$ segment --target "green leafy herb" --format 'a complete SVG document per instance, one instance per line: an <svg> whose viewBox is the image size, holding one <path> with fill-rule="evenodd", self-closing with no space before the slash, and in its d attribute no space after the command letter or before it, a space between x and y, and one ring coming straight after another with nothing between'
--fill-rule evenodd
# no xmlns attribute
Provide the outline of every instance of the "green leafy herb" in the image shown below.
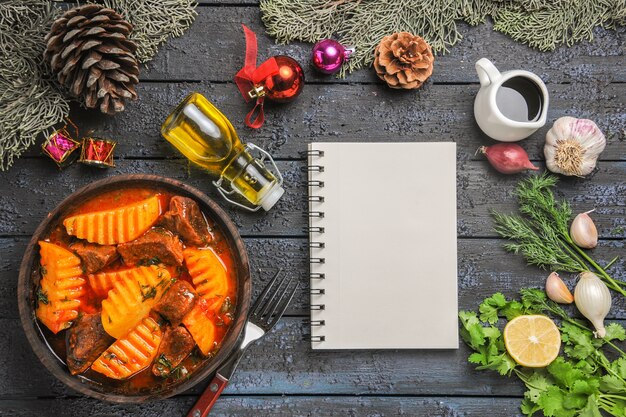
<svg viewBox="0 0 626 417"><path fill-rule="evenodd" d="M178 380L185 377L189 378L189 373L187 369L183 366L182 365L175 368L171 371L170 375L174 380Z"/></svg>
<svg viewBox="0 0 626 417"><path fill-rule="evenodd" d="M539 411L548 417L601 416L602 411L614 416L624 416L626 409L626 354L616 343L626 340L626 330L619 323L609 323L606 337L597 339L583 321L571 318L563 308L547 298L543 291L536 289L521 289L520 300L509 300L499 292L487 298L481 303L477 312L462 310L459 314L461 324L460 335L473 352L468 357L468 362L476 364L478 370L492 370L507 376L514 375L524 382L526 389L520 408L523 414L530 416ZM544 369L521 368L507 353L500 328L496 326L504 315L508 320L522 314L545 314L561 320L560 330L564 353ZM617 358L611 361L608 357L614 357L617 353ZM608 356L606 350L612 350Z"/></svg>
<svg viewBox="0 0 626 417"><path fill-rule="evenodd" d="M172 365L168 358L166 357L164 353L161 353L157 359L156 362L158 370L163 374L168 374L170 373L172 369Z"/></svg>
<svg viewBox="0 0 626 417"><path fill-rule="evenodd" d="M505 244L505 249L510 252L522 254L526 260L528 264L555 271L580 272L595 270L600 278L606 283L608 287L621 294L626 296L625 282L614 279L605 271L612 262L604 268L595 261L583 250L576 245L569 234L569 224L572 212L568 203L564 201L559 202L555 200L552 189L557 182L557 177L547 174L532 176L519 183L515 193L518 200L520 215L507 215L495 212L492 213L495 223L495 230L499 235L513 242Z"/></svg>
<svg viewBox="0 0 626 417"><path fill-rule="evenodd" d="M141 266L147 266L158 265L162 263L159 257L155 256L151 258L149 258L143 259L138 262L138 265Z"/></svg>
<svg viewBox="0 0 626 417"><path fill-rule="evenodd" d="M140 284L141 291L142 295L142 302L144 302L149 299L154 298L156 297L157 291L156 287L148 285Z"/></svg>
<svg viewBox="0 0 626 417"><path fill-rule="evenodd" d="M39 287L36 292L37 302L40 303L47 305L49 304L49 300L46 292L44 291Z"/></svg>

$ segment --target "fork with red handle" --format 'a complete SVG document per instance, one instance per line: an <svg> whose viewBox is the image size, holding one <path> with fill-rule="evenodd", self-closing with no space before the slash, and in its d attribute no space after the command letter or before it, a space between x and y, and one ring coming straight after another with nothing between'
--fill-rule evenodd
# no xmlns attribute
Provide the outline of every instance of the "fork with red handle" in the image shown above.
<svg viewBox="0 0 626 417"><path fill-rule="evenodd" d="M251 343L261 338L273 328L283 314L298 288L299 284L292 278L288 279L286 275L279 281L281 270L279 270L257 299L251 310L246 324L244 328L243 341L238 350L226 360L218 370L206 389L186 417L206 417L228 383L247 348Z"/></svg>

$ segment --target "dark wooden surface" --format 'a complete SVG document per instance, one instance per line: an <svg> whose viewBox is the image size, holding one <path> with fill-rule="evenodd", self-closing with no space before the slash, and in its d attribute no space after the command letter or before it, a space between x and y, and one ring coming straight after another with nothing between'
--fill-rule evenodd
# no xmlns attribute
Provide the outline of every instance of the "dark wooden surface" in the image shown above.
<svg viewBox="0 0 626 417"><path fill-rule="evenodd" d="M343 80L317 75L308 67L309 44L276 45L264 34L255 0L219 2L202 0L197 21L186 35L167 44L142 73L138 102L129 105L126 112L112 118L76 109L71 116L81 127L118 140L116 169L101 171L75 165L61 172L34 147L10 171L0 174L0 416L184 416L204 385L172 399L144 405L113 405L80 396L54 379L37 361L26 340L17 315L16 288L18 267L27 242L41 219L68 194L96 179L123 173L153 173L182 180L215 197L234 219L247 245L253 270L266 269L254 275L254 295L270 277L269 269L279 266L302 279L303 288L274 332L248 352L212 416L516 416L523 391L518 381L475 370L466 361L468 350L463 346L457 351L392 351L312 352L302 337L307 334L306 235L302 232L306 193L300 153L309 141L456 141L458 148L459 308L473 309L482 298L498 290L512 295L519 287L541 285L547 273L525 265L522 259L503 252L502 243L493 233L488 210L513 211L512 191L519 177L497 175L475 151L479 146L491 143L476 127L471 108L478 86L473 64L480 57L488 57L502 70L524 67L545 79L551 99L547 126L521 143L540 167L544 134L555 119L564 115L593 118L603 130L609 142L595 173L587 179L565 179L557 191L579 211L597 208L595 218L602 237L596 256L605 262L625 253L626 225L626 71L624 67L624 28L616 32L597 29L595 41L547 53L539 53L492 31L490 23L473 29L460 24L465 39L436 61L433 80L418 92L393 92L378 82L371 70L360 71ZM276 157L285 177L287 194L269 213L244 214L219 200L207 174L191 166L159 136L159 126L172 107L191 91L201 91L230 118L243 139L264 147ZM289 54L305 64L307 86L295 103L267 108L267 123L257 132L242 126L247 109L231 79L243 62L244 41L240 23L249 25L259 36L260 60L277 53ZM609 318L626 322L626 300L616 298ZM626 262L620 259L613 268L616 276L626 280Z"/></svg>

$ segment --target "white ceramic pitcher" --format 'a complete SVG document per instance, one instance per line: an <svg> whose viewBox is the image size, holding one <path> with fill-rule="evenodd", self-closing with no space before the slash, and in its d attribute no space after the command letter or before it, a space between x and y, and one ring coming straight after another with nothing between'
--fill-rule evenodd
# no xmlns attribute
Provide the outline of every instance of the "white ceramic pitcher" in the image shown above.
<svg viewBox="0 0 626 417"><path fill-rule="evenodd" d="M528 137L546 123L546 119L549 100L547 88L541 79L532 72L521 70L513 70L500 73L491 61L482 57L475 65L481 86L474 103L474 113L476 121L483 132L495 140L506 142L515 142ZM542 97L542 106L539 117L535 120L526 122L512 120L503 115L496 104L496 93L503 83L514 77L523 77L532 81L538 88Z"/></svg>

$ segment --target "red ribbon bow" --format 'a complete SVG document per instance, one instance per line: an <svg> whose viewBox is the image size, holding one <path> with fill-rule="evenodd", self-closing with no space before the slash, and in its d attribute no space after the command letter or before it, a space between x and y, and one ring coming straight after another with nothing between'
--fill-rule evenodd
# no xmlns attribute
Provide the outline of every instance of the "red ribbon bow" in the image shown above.
<svg viewBox="0 0 626 417"><path fill-rule="evenodd" d="M247 103L253 98L249 93L259 86L264 87L263 83L269 77L279 73L279 67L274 57L270 58L257 67L256 65L257 53L257 39L255 33L242 24L245 36L246 44L246 51L244 67L235 75L234 80ZM256 97L256 103L253 109L246 115L245 122L247 126L257 129L264 123L264 112L263 108L264 102L264 94ZM258 109L258 113L252 121L253 115Z"/></svg>

